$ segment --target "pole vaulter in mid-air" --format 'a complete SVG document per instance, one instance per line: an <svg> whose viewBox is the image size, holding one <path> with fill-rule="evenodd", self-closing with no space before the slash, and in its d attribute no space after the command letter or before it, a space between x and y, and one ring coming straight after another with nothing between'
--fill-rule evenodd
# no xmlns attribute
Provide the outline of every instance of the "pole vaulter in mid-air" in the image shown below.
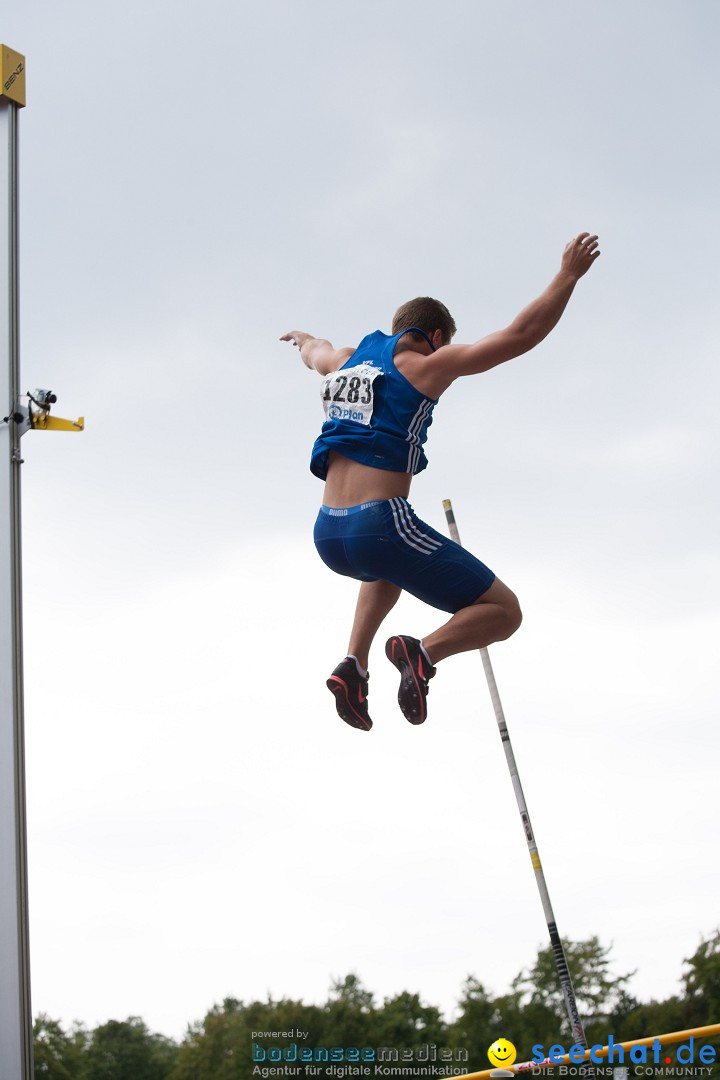
<svg viewBox="0 0 720 1080"><path fill-rule="evenodd" d="M427 467L424 445L435 405L457 378L483 372L531 350L547 336L560 319L576 285L599 255L598 237L584 232L566 245L560 269L544 292L524 309L508 327L471 344L450 344L457 327L445 304L428 297L411 300L396 311L390 336L378 331L365 337L357 348L334 348L330 342L301 331L290 331L280 339L298 345L304 364L323 376L322 396L326 419L312 452L311 471L325 482L324 498L315 527L315 543L322 560L335 572L361 581L347 655L326 680L341 718L356 729L368 730L373 726L368 711L368 655L377 630L404 590L438 609L451 613L450 620L421 640L403 634L389 637L385 653L401 674L398 703L409 723L420 724L426 720L428 684L441 660L460 652L483 648L513 635L522 619L518 598L478 559L419 519L407 501L413 476Z"/></svg>

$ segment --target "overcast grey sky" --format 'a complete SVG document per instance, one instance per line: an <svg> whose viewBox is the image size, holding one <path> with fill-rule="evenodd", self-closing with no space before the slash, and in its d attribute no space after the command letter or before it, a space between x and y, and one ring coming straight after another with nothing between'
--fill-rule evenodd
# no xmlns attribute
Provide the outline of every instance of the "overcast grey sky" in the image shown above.
<svg viewBox="0 0 720 1080"><path fill-rule="evenodd" d="M278 336L295 327L353 346L414 294L439 295L469 341L506 324L554 275L564 243L583 228L600 234L602 253L554 334L532 354L453 388L438 408L413 507L443 529L442 498L452 497L463 541L519 593L526 619L518 636L491 651L561 933L576 939L598 933L642 999L675 993L683 961L717 924L716 798L720 587L717 554L718 5L712 0L541 0L282 2L37 0L3 15L0 39L27 56L28 105L21 115L22 382L56 390L58 416L87 416L84 435L28 433L23 442L26 670L33 987L34 1010L90 1024L134 1014L173 1037L223 996L324 998L331 979L354 970L379 997L408 989L450 1011L469 972L498 994L547 941L544 921L478 656L451 658L433 681L428 724L411 730L397 709L395 675L378 648L371 659L372 734L353 731L338 720L323 681L345 650L355 588L323 568L310 538L322 486L307 470L310 446L322 419L317 379ZM440 620L404 597L386 629L422 636Z"/></svg>

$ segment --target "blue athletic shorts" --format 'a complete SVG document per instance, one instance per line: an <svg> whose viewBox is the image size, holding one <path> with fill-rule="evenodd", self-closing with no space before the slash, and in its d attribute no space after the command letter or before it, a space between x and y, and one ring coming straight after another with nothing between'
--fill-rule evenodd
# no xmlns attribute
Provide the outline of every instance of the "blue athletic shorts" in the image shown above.
<svg viewBox="0 0 720 1080"><path fill-rule="evenodd" d="M493 583L495 576L491 570L466 550L417 518L406 499L395 498L388 500L378 500L343 509L322 506L315 525L314 538L316 547L325 564L336 573L362 581L387 580L432 606L453 613L474 603Z"/></svg>

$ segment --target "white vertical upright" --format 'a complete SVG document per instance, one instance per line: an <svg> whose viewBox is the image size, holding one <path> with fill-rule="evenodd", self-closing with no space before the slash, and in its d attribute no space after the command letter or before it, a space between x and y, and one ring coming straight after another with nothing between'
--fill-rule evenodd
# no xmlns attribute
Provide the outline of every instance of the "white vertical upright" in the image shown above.
<svg viewBox="0 0 720 1080"><path fill-rule="evenodd" d="M23 701L22 622L20 522L20 424L15 418L19 404L18 202L18 113L24 102L25 58L0 44L0 480L0 1074L3 1080L32 1080L33 1073L29 962Z"/></svg>

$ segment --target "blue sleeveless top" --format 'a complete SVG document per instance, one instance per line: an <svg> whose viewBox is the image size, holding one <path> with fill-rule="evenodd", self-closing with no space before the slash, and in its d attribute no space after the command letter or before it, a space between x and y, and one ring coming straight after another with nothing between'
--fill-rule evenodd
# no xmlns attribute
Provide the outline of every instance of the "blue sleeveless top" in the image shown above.
<svg viewBox="0 0 720 1080"><path fill-rule="evenodd" d="M437 399L430 399L415 388L395 367L393 356L397 342L408 330L390 337L379 330L366 336L343 367L325 376L321 388L326 420L312 450L310 468L314 475L326 480L330 452L335 451L343 456L372 467L415 475L427 467L427 459L423 449ZM417 328L410 328L431 343L426 334Z"/></svg>

